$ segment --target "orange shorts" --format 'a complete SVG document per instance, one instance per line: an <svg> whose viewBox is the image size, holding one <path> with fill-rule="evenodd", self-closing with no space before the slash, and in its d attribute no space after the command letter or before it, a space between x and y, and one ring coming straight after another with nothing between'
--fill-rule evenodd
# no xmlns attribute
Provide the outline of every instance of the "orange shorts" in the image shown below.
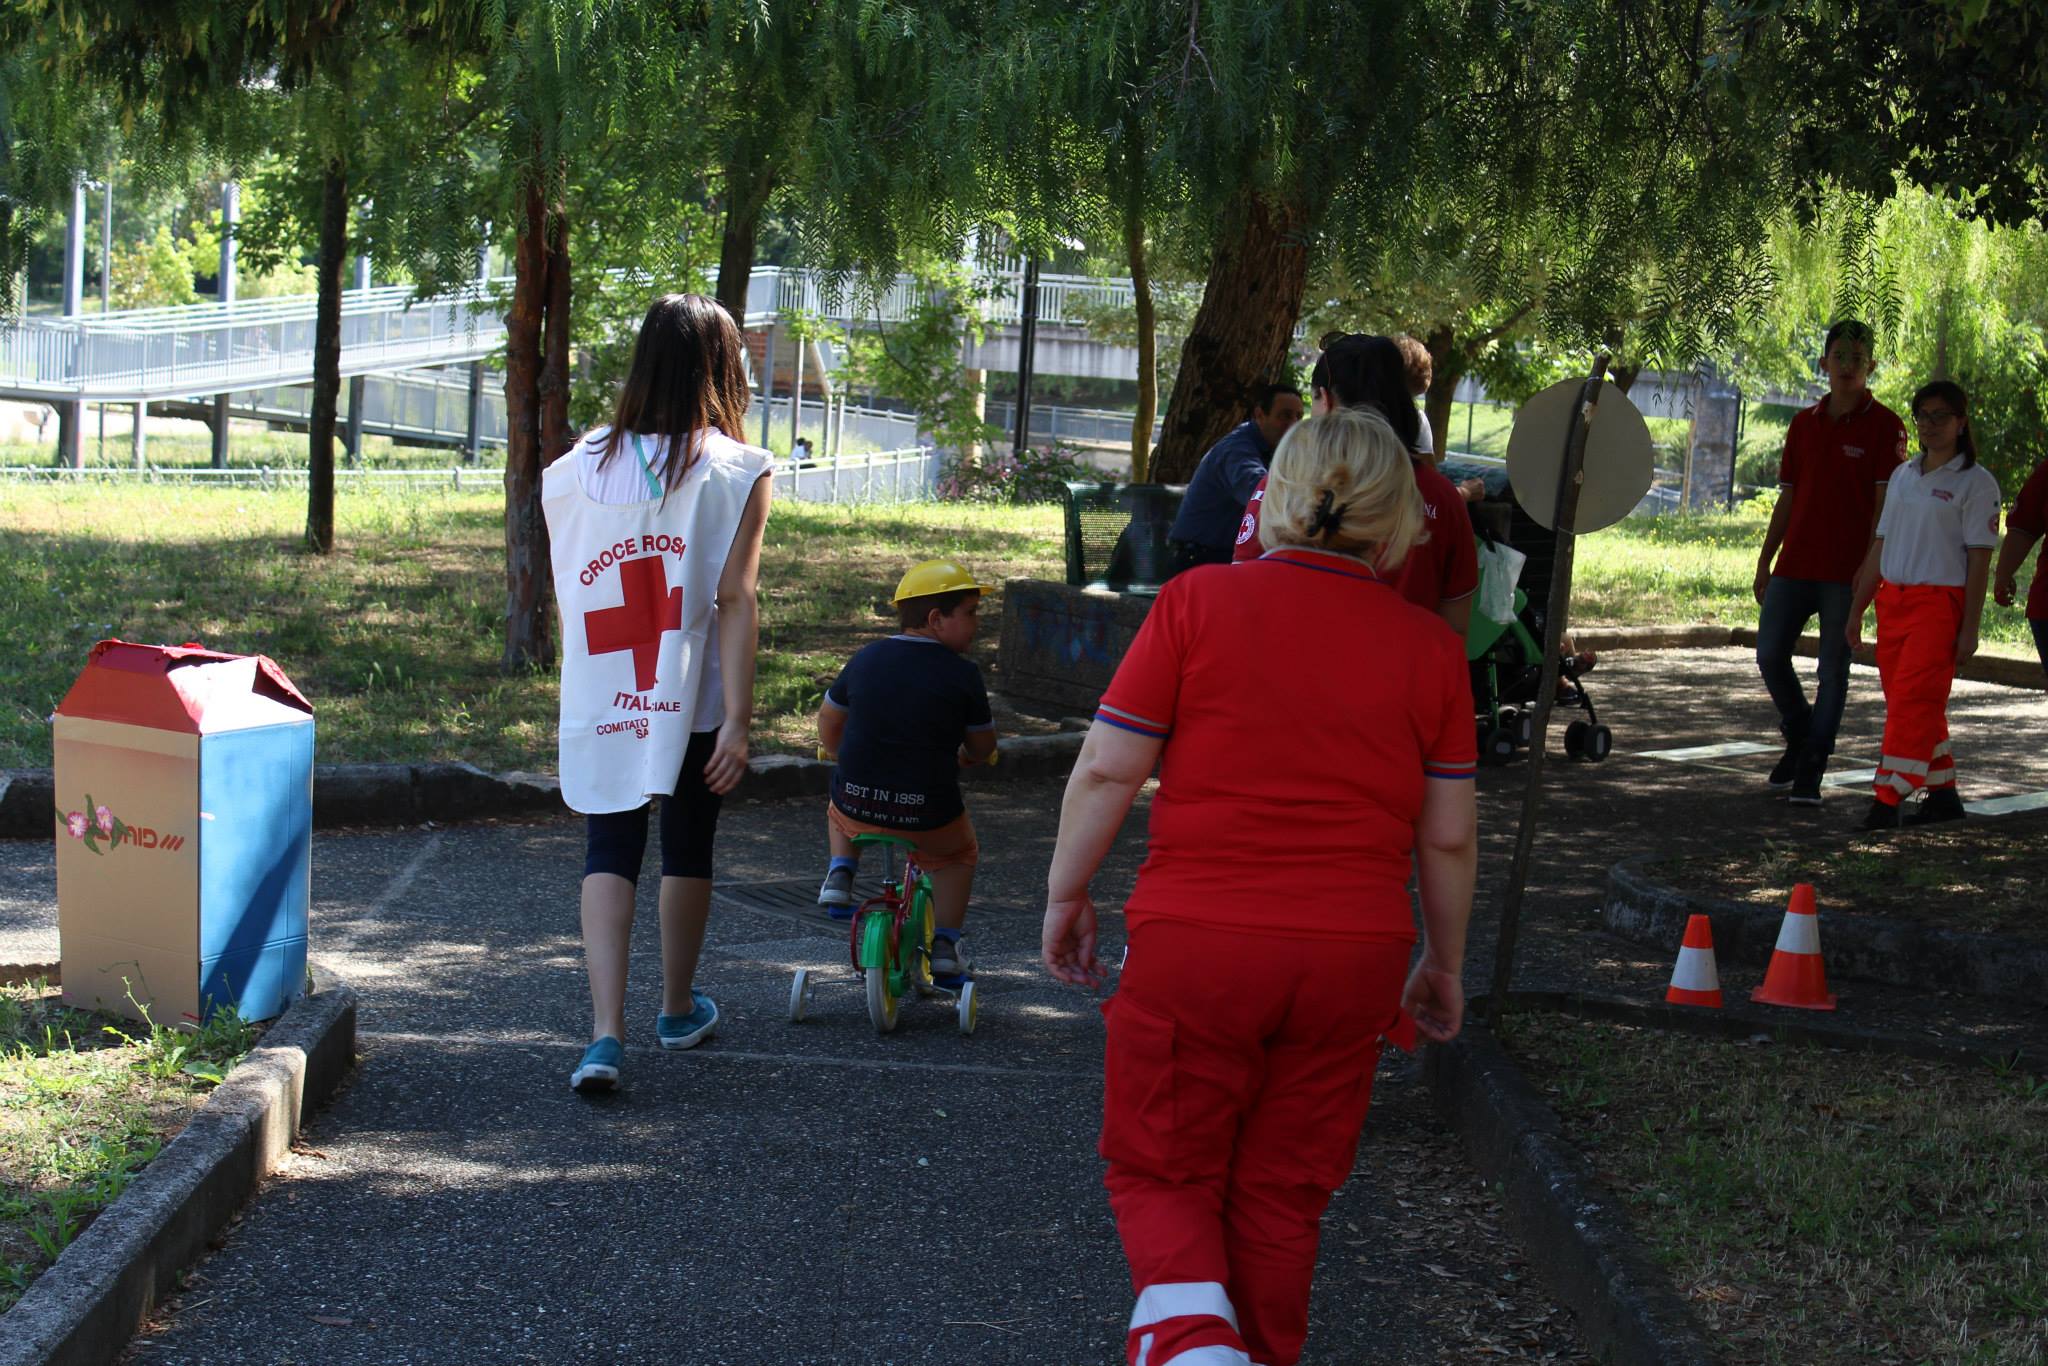
<svg viewBox="0 0 2048 1366"><path fill-rule="evenodd" d="M977 836L966 811L944 826L927 830L900 830L874 825L852 818L828 801L828 821L832 830L848 838L863 834L891 835L911 841L917 852L917 862L927 872L956 867L972 867L977 864L979 849Z"/></svg>

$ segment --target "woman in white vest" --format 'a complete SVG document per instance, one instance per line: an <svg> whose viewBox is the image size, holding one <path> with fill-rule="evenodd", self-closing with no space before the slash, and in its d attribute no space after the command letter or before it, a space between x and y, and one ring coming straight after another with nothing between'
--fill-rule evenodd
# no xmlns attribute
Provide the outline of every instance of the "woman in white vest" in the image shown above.
<svg viewBox="0 0 2048 1366"><path fill-rule="evenodd" d="M667 295L654 302L645 317L611 424L595 428L543 472L542 502L550 536L562 631L559 767L563 800L587 818L587 855L581 894L581 921L593 1009L592 1042L570 1078L579 1093L611 1091L620 1081L629 941L651 797L659 797L662 875L658 900L665 988L654 1036L663 1048L690 1048L715 1032L718 1007L692 986L709 910L712 842L721 799L745 773L758 633L756 578L771 492L770 455L739 440L748 401L739 331L721 305L700 295Z"/></svg>

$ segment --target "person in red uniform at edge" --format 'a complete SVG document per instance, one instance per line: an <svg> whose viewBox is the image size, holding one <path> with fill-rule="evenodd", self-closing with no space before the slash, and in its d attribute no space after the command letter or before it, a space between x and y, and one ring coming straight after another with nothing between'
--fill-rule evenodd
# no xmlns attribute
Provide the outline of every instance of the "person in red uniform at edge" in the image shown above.
<svg viewBox="0 0 2048 1366"><path fill-rule="evenodd" d="M1772 790L1789 790L1792 805L1819 806L1824 776L1845 708L1850 662L1844 633L1854 581L1884 504L1886 484L1906 452L1906 431L1895 413L1874 398L1866 385L1872 370L1870 329L1856 320L1840 320L1826 334L1822 364L1830 390L1823 400L1793 416L1781 456L1780 491L1760 553L1753 590L1760 607L1757 663L1778 714L1786 748L1766 780ZM1821 624L1815 695L1809 704L1792 661L1798 638L1817 614Z"/></svg>
<svg viewBox="0 0 2048 1366"><path fill-rule="evenodd" d="M1887 710L1873 802L1860 828L1881 829L1900 825L1904 798L1924 787L1926 796L1905 823L1922 824L1963 818L1946 718L1946 705L1957 668L1976 653L1992 550L1997 545L2001 494L1995 477L1977 463L1964 390L1945 379L1924 385L1914 395L1911 408L1921 447L1920 457L1897 468L1874 540L1857 575L1845 640L1851 649L1860 643L1863 613L1875 597L1877 609L1876 657Z"/></svg>
<svg viewBox="0 0 2048 1366"><path fill-rule="evenodd" d="M1422 420L1409 393L1409 380L1399 347L1387 337L1360 334L1333 334L1327 338L1311 376L1311 411L1322 415L1338 408L1369 407L1381 413L1411 454L1411 470L1423 502L1424 532L1402 566L1395 582L1400 596L1440 615L1463 639L1478 581L1477 553L1470 518L1461 493L1417 450ZM1266 482L1262 480L1247 505L1233 558L1239 562L1257 557L1263 549L1258 533Z"/></svg>
<svg viewBox="0 0 2048 1366"><path fill-rule="evenodd" d="M2031 473L2008 515L2006 536L1995 569L1993 593L1999 605L2011 607L2017 599L2016 578L2019 568L2035 545L2048 533L2048 461L2041 462ZM2025 609L2044 671L2048 673L2048 568L2048 552L2036 564Z"/></svg>
<svg viewBox="0 0 2048 1366"><path fill-rule="evenodd" d="M1438 616L1402 599L1388 583L1424 520L1403 436L1376 412L1343 408L1298 424L1276 452L1260 534L1268 552L1244 565L1197 567L1166 584L1104 696L1065 792L1043 927L1043 963L1062 982L1098 985L1097 917L1088 886L1140 787L1159 764L1145 859L1124 910L1129 944L1118 988L1107 1004L1104 1115L1099 1147L1136 1297L1125 1358L1143 1366L1296 1363L1303 1347L1322 1211L1351 1170L1383 1037L1410 1048L1415 1030L1442 1042L1458 1034L1464 1009L1460 978L1476 865L1475 736L1464 643ZM1411 862L1417 868L1426 943L1412 969Z"/></svg>

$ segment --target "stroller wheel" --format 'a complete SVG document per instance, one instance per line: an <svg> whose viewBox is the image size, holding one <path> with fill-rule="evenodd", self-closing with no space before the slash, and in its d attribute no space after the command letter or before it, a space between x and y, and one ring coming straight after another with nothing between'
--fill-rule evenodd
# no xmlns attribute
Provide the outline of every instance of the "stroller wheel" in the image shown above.
<svg viewBox="0 0 2048 1366"><path fill-rule="evenodd" d="M1493 765L1503 765L1513 760L1517 747L1514 731L1505 727L1495 727L1486 732L1480 748L1480 755L1482 762Z"/></svg>
<svg viewBox="0 0 2048 1366"><path fill-rule="evenodd" d="M1605 725L1595 724L1589 727L1582 743L1584 760L1590 763L1600 763L1611 753L1612 739L1611 731Z"/></svg>
<svg viewBox="0 0 2048 1366"><path fill-rule="evenodd" d="M1564 737L1564 747L1567 757L1574 761L1585 761L1591 758L1588 749L1588 738L1592 727L1586 721L1573 721L1567 726Z"/></svg>

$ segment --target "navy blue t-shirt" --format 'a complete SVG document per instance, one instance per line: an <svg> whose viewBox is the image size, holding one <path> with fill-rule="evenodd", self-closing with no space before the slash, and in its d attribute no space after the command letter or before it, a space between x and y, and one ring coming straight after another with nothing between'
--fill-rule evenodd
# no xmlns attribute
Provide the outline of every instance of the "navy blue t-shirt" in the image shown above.
<svg viewBox="0 0 2048 1366"><path fill-rule="evenodd" d="M1203 457L1187 485L1180 508L1169 533L1170 539L1189 542L1227 553L1233 548L1247 504L1259 481L1266 476L1273 451L1267 446L1255 421L1247 420L1224 435Z"/></svg>
<svg viewBox="0 0 2048 1366"><path fill-rule="evenodd" d="M930 830L949 824L965 811L958 780L957 752L969 732L994 728L984 681L977 665L936 640L901 634L868 645L856 653L827 692L827 702L847 711L846 724L831 782L831 802L855 820L891 829Z"/></svg>

